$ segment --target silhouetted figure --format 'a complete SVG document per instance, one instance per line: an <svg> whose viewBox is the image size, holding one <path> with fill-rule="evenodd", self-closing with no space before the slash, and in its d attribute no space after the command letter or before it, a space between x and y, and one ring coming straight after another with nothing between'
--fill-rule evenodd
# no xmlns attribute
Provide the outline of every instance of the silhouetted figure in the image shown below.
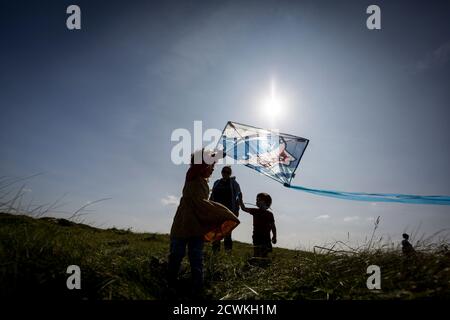
<svg viewBox="0 0 450 320"><path fill-rule="evenodd" d="M236 178L231 176L232 170L230 166L224 166L221 172L222 178L215 181L210 198L210 200L217 202L225 206L230 210L238 217L239 213L239 206L238 197L241 191L239 185L236 180ZM224 248L227 252L232 250L232 238L231 233L224 237ZM215 241L212 245L213 252L217 252L220 251L221 241Z"/></svg>
<svg viewBox="0 0 450 320"><path fill-rule="evenodd" d="M208 200L209 191L208 180L214 169L214 163L210 164L206 163L204 159L202 149L202 161L198 164L194 162L196 156L192 155L190 168L187 172L181 199L174 218L170 234L170 251L168 265L168 281L170 287L175 288L178 274L182 260L186 253L186 246L188 249L188 255L191 268L191 272L193 285L192 289L194 294L201 292L203 287L203 251L204 241L213 241L222 238L238 225L239 221L235 215L227 208L217 203Z"/></svg>
<svg viewBox="0 0 450 320"><path fill-rule="evenodd" d="M409 235L405 233L401 236L403 236L402 245L402 251L404 255L410 256L410 255L415 253L415 251L412 245L409 241Z"/></svg>
<svg viewBox="0 0 450 320"><path fill-rule="evenodd" d="M272 199L270 195L266 193L258 193L256 200L256 204L258 208L246 208L242 199L242 193L240 196L240 205L242 210L252 215L253 217L253 233L254 257L263 258L267 257L268 253L272 251L272 243L276 244L277 240L277 236L275 223L273 213L269 209L272 203ZM270 236L271 231L273 235L272 240Z"/></svg>

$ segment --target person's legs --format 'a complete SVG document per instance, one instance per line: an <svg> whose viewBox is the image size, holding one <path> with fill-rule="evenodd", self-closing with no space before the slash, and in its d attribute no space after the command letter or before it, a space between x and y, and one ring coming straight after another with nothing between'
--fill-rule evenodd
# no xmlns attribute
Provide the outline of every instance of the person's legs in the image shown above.
<svg viewBox="0 0 450 320"><path fill-rule="evenodd" d="M168 281L170 286L174 285L176 281L183 257L185 256L186 251L186 247L187 241L183 239L171 238L170 241L170 250L168 262Z"/></svg>
<svg viewBox="0 0 450 320"><path fill-rule="evenodd" d="M260 253L260 257L265 258L267 258L269 250L267 245L262 245L260 251L261 249Z"/></svg>
<svg viewBox="0 0 450 320"><path fill-rule="evenodd" d="M254 249L254 257L260 257L261 255L261 249L259 245L254 243L253 245Z"/></svg>
<svg viewBox="0 0 450 320"><path fill-rule="evenodd" d="M219 252L220 250L221 242L220 240L218 241L213 241L212 246L212 250L215 254L215 252Z"/></svg>
<svg viewBox="0 0 450 320"><path fill-rule="evenodd" d="M224 249L227 251L231 251L232 249L232 241L231 232L230 234L224 237Z"/></svg>
<svg viewBox="0 0 450 320"><path fill-rule="evenodd" d="M261 246L262 242L261 240L261 236L257 234L253 234L253 243L254 253L254 257L261 257Z"/></svg>
<svg viewBox="0 0 450 320"><path fill-rule="evenodd" d="M253 256L256 257L258 256L258 251L257 238L254 233L252 237L253 243L253 249L254 253Z"/></svg>
<svg viewBox="0 0 450 320"><path fill-rule="evenodd" d="M193 285L194 291L198 292L203 286L203 252L204 240L201 238L191 238L188 242L188 254L190 262Z"/></svg>
<svg viewBox="0 0 450 320"><path fill-rule="evenodd" d="M272 245L270 237L270 235L269 235L265 237L264 238L262 245L261 253L261 257L266 258L267 258L269 253L272 252Z"/></svg>

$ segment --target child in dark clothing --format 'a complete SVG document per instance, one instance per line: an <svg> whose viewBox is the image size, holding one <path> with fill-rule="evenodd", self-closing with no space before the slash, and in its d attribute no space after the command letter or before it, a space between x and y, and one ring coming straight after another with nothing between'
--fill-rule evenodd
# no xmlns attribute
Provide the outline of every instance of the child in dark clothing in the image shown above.
<svg viewBox="0 0 450 320"><path fill-rule="evenodd" d="M402 236L404 240L402 240L402 250L403 254L409 256L415 253L415 251L412 245L409 241L409 235L405 233Z"/></svg>
<svg viewBox="0 0 450 320"><path fill-rule="evenodd" d="M239 197L241 209L253 216L253 234L254 256L257 257L267 258L268 253L272 251L272 243L276 244L277 240L276 229L273 213L268 210L272 204L272 200L269 194L265 193L258 193L256 200L256 204L258 208L246 208L242 199L242 192ZM269 237L272 231L272 239Z"/></svg>

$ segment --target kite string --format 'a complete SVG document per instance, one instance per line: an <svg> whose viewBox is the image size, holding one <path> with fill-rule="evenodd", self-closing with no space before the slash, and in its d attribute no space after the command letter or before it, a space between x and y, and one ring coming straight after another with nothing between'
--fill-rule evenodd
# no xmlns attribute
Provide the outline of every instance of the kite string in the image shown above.
<svg viewBox="0 0 450 320"><path fill-rule="evenodd" d="M450 196L438 195L413 195L403 194L381 193L346 192L331 190L313 189L300 186L285 184L286 187L293 189L299 190L317 195L349 200L375 202L393 202L398 203L421 204L450 205Z"/></svg>
<svg viewBox="0 0 450 320"><path fill-rule="evenodd" d="M255 204L247 202L244 202L245 205L251 205L257 208L260 208ZM273 213L273 209L274 210L272 206L271 207L266 210L268 210Z"/></svg>

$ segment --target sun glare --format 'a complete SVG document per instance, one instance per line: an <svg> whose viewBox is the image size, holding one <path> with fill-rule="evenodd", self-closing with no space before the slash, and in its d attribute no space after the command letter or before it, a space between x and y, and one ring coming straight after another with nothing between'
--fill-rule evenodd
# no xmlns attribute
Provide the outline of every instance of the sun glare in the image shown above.
<svg viewBox="0 0 450 320"><path fill-rule="evenodd" d="M272 81L271 86L270 94L264 99L263 104L264 115L273 119L278 117L283 109L284 107L284 102L282 98L277 94L275 83L276 82Z"/></svg>

